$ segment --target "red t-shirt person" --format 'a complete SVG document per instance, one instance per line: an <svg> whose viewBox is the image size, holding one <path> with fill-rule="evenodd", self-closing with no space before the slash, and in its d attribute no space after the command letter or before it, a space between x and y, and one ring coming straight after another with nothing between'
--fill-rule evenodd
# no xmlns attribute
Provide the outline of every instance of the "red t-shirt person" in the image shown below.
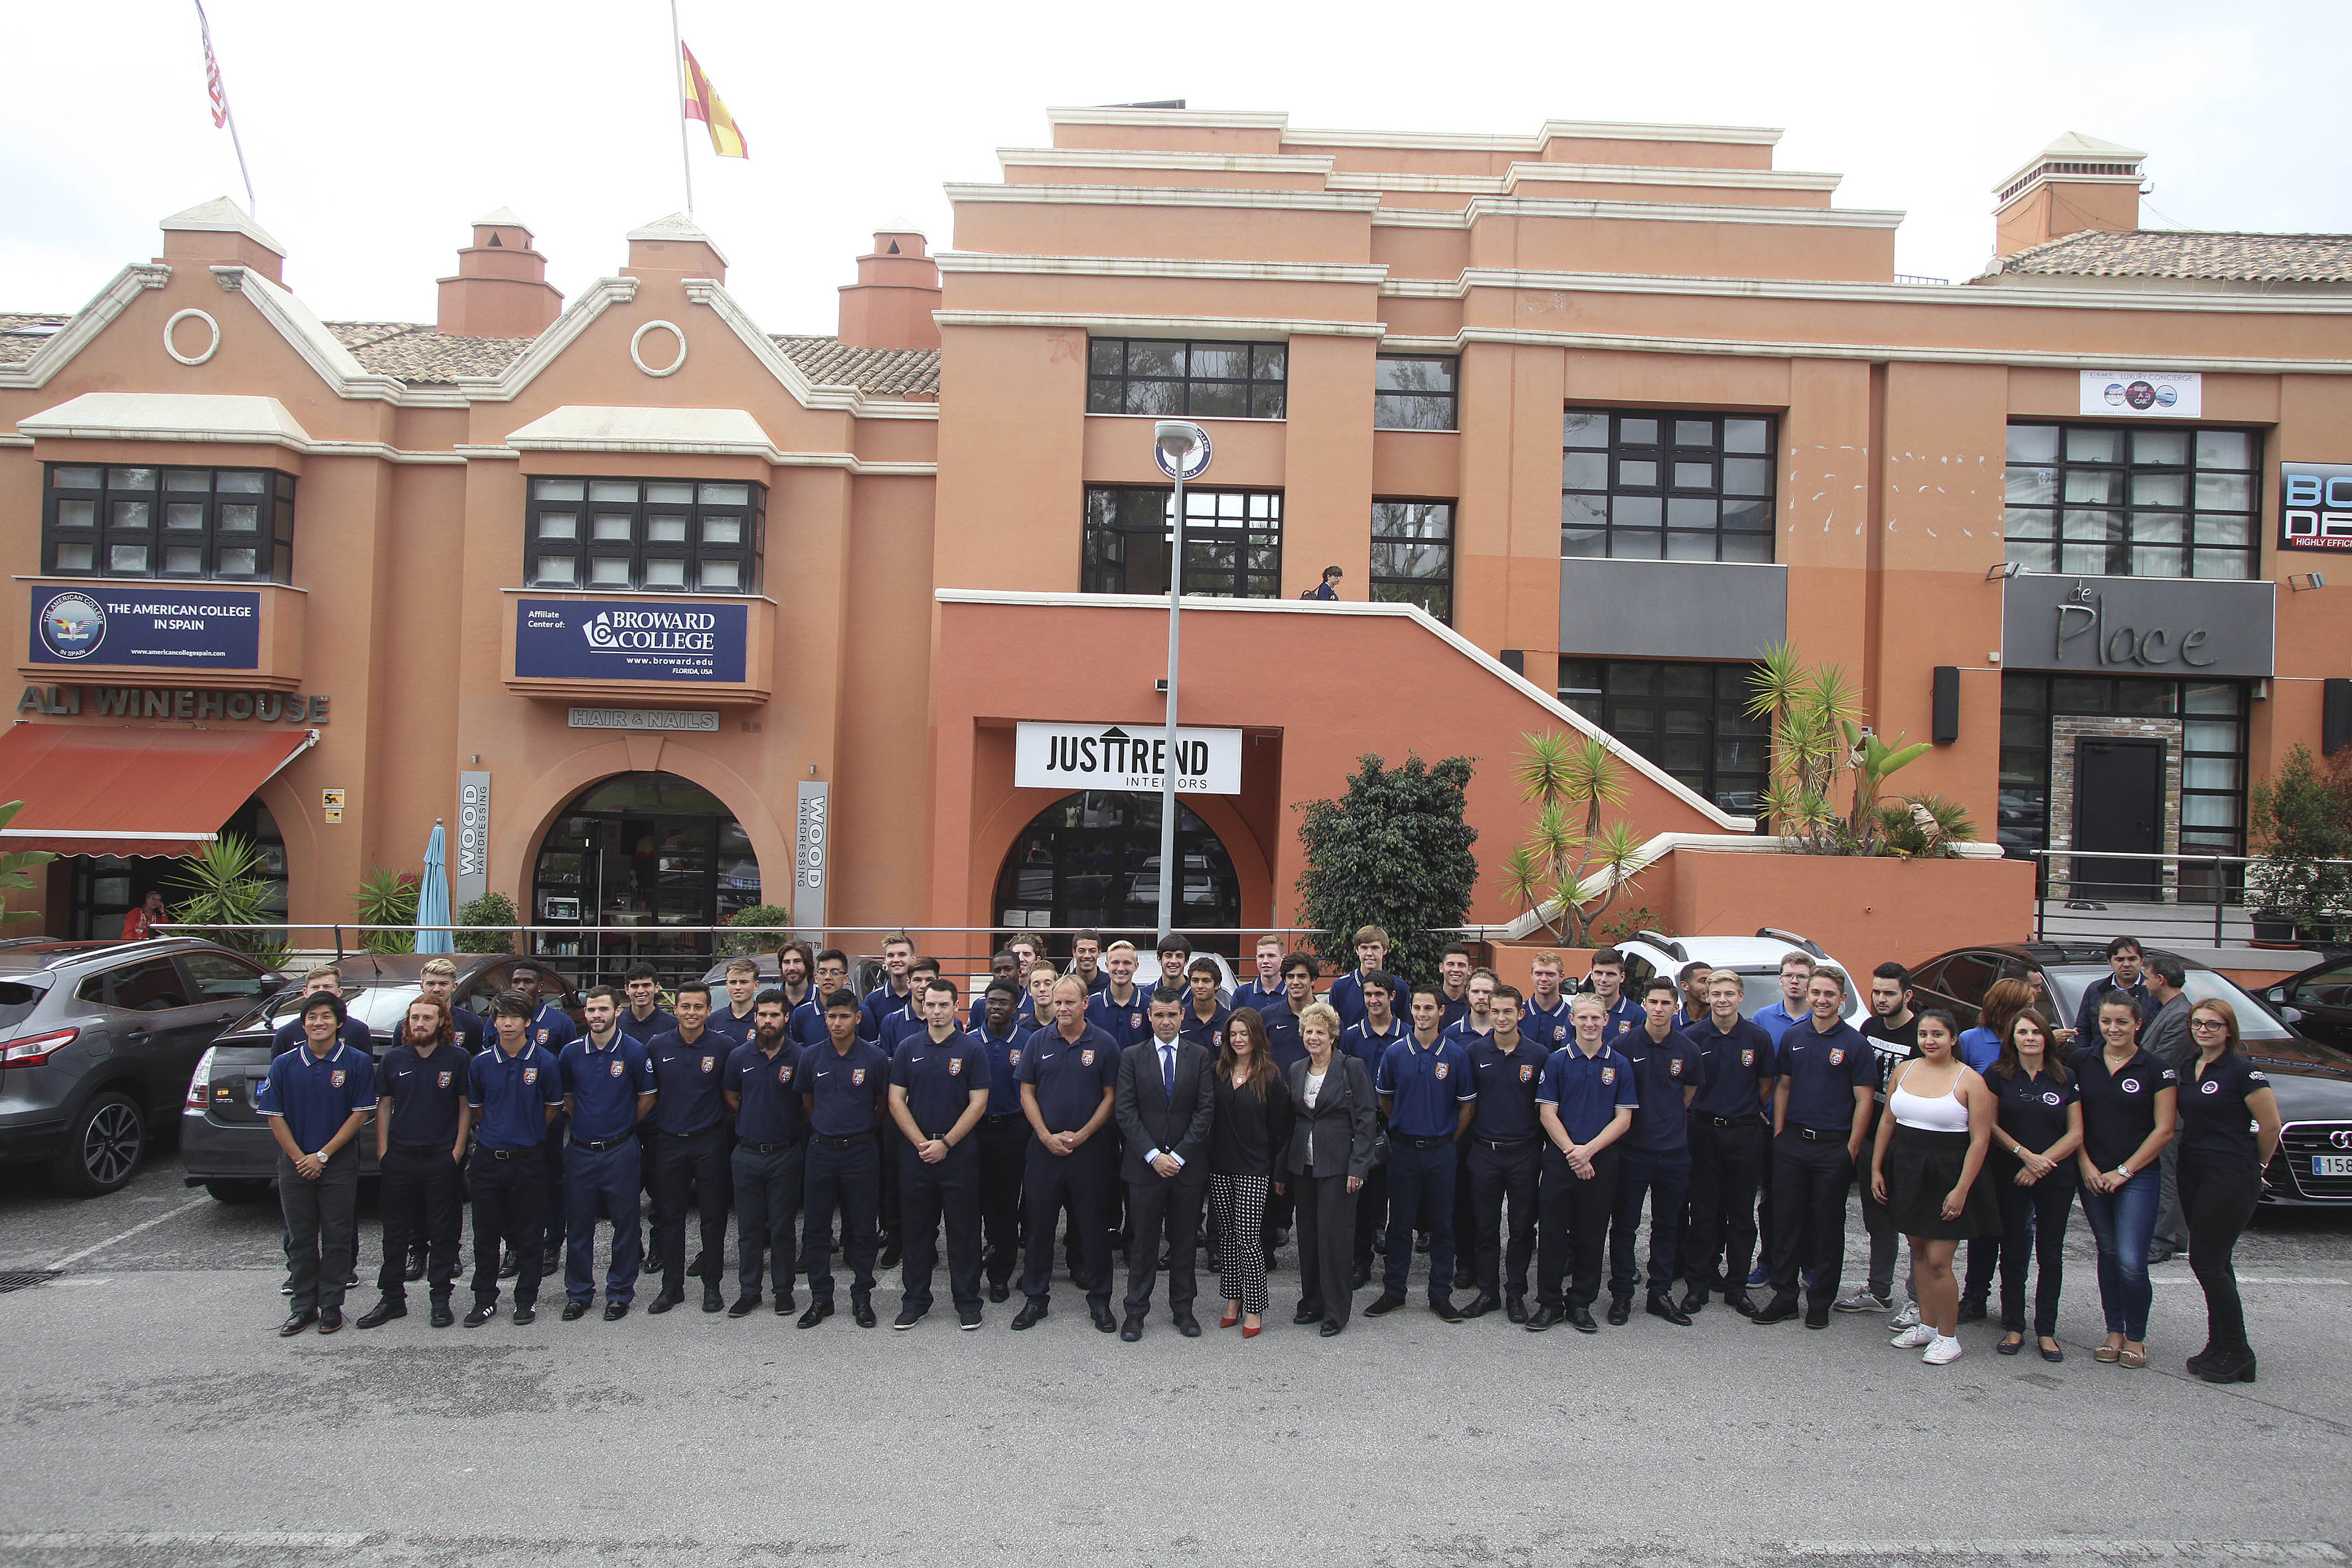
<svg viewBox="0 0 2352 1568"><path fill-rule="evenodd" d="M121 941L128 942L149 940L153 934L152 927L164 920L163 900L161 893L150 891L140 906L130 910L125 916L121 931Z"/></svg>

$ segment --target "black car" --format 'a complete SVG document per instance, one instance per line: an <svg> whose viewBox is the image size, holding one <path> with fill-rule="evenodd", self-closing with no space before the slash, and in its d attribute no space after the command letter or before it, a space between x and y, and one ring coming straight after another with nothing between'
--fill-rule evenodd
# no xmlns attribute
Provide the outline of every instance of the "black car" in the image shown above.
<svg viewBox="0 0 2352 1568"><path fill-rule="evenodd" d="M2352 955L2331 953L2312 969L2263 993L2263 999L2300 1033L2341 1051L2352 1051Z"/></svg>
<svg viewBox="0 0 2352 1568"><path fill-rule="evenodd" d="M2238 1014L2243 1050L2270 1078L2285 1130L2279 1151L2263 1174L2263 1204L2297 1206L2352 1205L2352 1058L2305 1032L2309 1018L2270 1009L2215 970L2184 963L2186 992L2193 1000L2226 1000ZM1942 1006L1954 1012L1965 1028L1977 1024L1984 994L1997 979L2040 977L2060 1028L2070 1026L2088 986L2111 973L2103 946L2086 943L1987 944L1943 953L1913 970L1916 1007ZM2352 980L2352 968L2337 967L2339 994ZM2302 979L2321 981L2327 970Z"/></svg>

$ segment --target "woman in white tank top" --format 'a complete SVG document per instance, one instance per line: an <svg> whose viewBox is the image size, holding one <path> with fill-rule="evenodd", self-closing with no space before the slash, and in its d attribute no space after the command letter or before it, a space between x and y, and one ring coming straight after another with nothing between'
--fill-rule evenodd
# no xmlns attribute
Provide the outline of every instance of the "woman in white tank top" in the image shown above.
<svg viewBox="0 0 2352 1568"><path fill-rule="evenodd" d="M1873 1192L1910 1242L1921 1321L1893 1340L1899 1348L1922 1348L1928 1364L1948 1364L1962 1352L1956 1336L1959 1299L1951 1262L1959 1240L2000 1234L1999 1215L1990 1188L1979 1181L1997 1118L1997 1101L1983 1079L1954 1055L1958 1030L1951 1014L1938 1009L1919 1014L1917 1058L1897 1065L1888 1079L1886 1114L1880 1120L1873 1159Z"/></svg>

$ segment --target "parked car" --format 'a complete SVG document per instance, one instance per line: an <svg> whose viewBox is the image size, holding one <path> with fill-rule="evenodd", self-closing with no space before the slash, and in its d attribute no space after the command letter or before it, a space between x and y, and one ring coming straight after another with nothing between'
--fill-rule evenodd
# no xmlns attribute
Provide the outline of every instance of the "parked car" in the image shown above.
<svg viewBox="0 0 2352 1568"><path fill-rule="evenodd" d="M2322 959L2317 965L2279 985L2267 988L2262 994L2281 1017L2303 1034L2339 1051L2352 1051L2352 956L2337 953Z"/></svg>
<svg viewBox="0 0 2352 1568"><path fill-rule="evenodd" d="M202 1187L222 1202L248 1202L267 1196L274 1184L278 1150L265 1120L253 1109L253 1094L268 1075L275 1030L295 1015L303 989L278 982L259 1006L247 1008L203 1047L192 1071L180 1078L174 1092L182 1097L181 1151L186 1185ZM377 1056L394 1040L409 1003L416 996L424 956L361 954L337 960L350 1016L368 1025ZM508 955L455 955L459 973L452 997L457 1005L486 1015L491 999L507 985L519 958ZM373 1175L376 1167L373 1134L361 1138L362 1175ZM578 1026L583 1022L578 991L567 985L562 1003Z"/></svg>
<svg viewBox="0 0 2352 1568"><path fill-rule="evenodd" d="M2264 1173L2262 1201L2267 1205L2292 1206L2352 1205L2352 1058L2311 1036L2309 1016L2291 1002L2275 1013L2216 970L2184 963L2187 994L2197 1000L2216 998L2229 1002L2239 1016L2244 1050L2270 1078L2285 1129L2279 1152ZM1949 1007L1967 1027L1978 1023L1984 992L1998 979L2040 977L2060 1027L2069 1026L2088 986L2110 972L2102 945L2086 943L1987 944L1943 953L1914 969L1916 1005ZM2324 970L2306 977L2305 994L2324 994Z"/></svg>
<svg viewBox="0 0 2352 1568"><path fill-rule="evenodd" d="M1790 952L1801 952L1816 963L1837 963L1819 945L1799 934L1766 928L1752 937L1672 937L1647 929L1615 945L1626 959L1625 994L1639 999L1642 988L1658 973L1674 978L1690 962L1705 962L1716 970L1728 968L1741 977L1746 993L1742 1013L1752 1017L1759 1009L1784 1000L1780 979L1781 960ZM1838 964L1849 980L1842 1017L1858 1028L1867 1016L1868 972Z"/></svg>
<svg viewBox="0 0 2352 1568"><path fill-rule="evenodd" d="M0 942L0 1163L46 1163L58 1186L70 1193L92 1196L119 1189L130 1180L156 1131L167 1129L194 1066L223 1028L287 982L251 959L200 939L177 938L131 942L31 938Z"/></svg>

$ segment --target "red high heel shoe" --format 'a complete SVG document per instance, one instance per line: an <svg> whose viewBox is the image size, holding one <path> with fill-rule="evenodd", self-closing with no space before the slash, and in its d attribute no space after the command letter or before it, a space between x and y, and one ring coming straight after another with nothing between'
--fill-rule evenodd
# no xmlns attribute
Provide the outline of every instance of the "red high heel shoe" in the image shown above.
<svg viewBox="0 0 2352 1568"><path fill-rule="evenodd" d="M1244 1339L1255 1337L1262 1331L1263 1324L1252 1326L1244 1326L1242 1331Z"/></svg>
<svg viewBox="0 0 2352 1568"><path fill-rule="evenodd" d="M1224 1316L1219 1321L1218 1326L1222 1329L1229 1329L1236 1325L1239 1321L1240 1315L1237 1311Z"/></svg>

